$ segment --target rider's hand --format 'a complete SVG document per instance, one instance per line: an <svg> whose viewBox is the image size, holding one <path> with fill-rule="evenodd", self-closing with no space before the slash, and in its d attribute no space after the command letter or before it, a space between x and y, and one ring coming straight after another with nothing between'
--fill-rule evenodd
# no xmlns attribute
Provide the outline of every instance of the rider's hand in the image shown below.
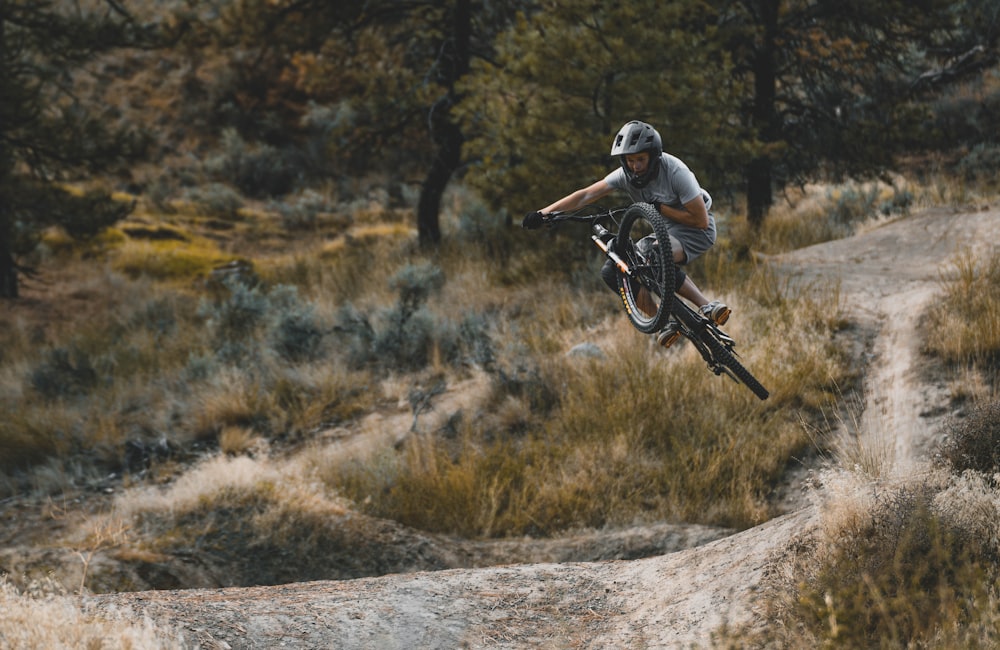
<svg viewBox="0 0 1000 650"><path fill-rule="evenodd" d="M544 216L541 212L535 211L526 214L522 222L522 229L538 229L544 224Z"/></svg>

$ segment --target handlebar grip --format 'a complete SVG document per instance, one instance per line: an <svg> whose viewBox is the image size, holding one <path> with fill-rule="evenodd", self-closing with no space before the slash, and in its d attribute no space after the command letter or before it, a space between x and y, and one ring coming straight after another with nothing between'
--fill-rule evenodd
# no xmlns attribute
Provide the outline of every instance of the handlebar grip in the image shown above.
<svg viewBox="0 0 1000 650"><path fill-rule="evenodd" d="M544 223L544 216L541 212L535 211L526 214L522 222L522 229L536 229L541 228Z"/></svg>

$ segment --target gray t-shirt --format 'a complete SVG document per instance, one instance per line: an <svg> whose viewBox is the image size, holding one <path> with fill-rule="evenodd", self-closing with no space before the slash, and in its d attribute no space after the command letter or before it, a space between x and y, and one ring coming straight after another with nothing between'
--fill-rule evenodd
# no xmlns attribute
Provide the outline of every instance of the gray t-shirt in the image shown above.
<svg viewBox="0 0 1000 650"><path fill-rule="evenodd" d="M700 195L704 198L707 210L711 210L712 199L709 193L700 187L695 176L682 160L665 152L661 156L661 168L655 179L644 188L637 188L628 183L623 169L619 167L607 175L604 180L612 187L625 191L633 202L651 202L655 200L670 207L680 209L688 202Z"/></svg>
<svg viewBox="0 0 1000 650"><path fill-rule="evenodd" d="M691 262L709 249L716 242L716 224L711 211L712 199L708 192L701 188L695 176L682 160L664 152L661 157L661 168L655 178L644 188L637 188L628 183L623 169L619 167L607 175L604 180L612 187L626 192L633 202L651 202L655 200L672 208L683 209L683 205L700 196L704 199L709 218L709 225L707 230L684 225L667 219L666 223L669 233L679 241L687 257L686 262Z"/></svg>

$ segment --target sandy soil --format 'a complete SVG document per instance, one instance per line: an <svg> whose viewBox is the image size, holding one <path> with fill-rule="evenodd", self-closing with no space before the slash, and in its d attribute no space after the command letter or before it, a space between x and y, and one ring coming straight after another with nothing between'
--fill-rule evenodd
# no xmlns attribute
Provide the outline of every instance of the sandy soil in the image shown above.
<svg viewBox="0 0 1000 650"><path fill-rule="evenodd" d="M90 608L127 608L179 628L202 648L626 648L675 648L711 645L713 632L724 624L756 624L755 595L795 541L810 535L819 517L814 507L806 507L760 526L676 552L637 560L526 564L388 575L376 578L294 584L272 587L119 593L89 598ZM875 336L863 413L849 433L890 449L899 475L917 471L950 411L948 390L921 369L918 318L939 290L939 279L954 257L1000 242L1000 212L993 210L965 213L936 210L872 227L851 238L811 247L769 261L800 282L838 280L852 319Z"/></svg>

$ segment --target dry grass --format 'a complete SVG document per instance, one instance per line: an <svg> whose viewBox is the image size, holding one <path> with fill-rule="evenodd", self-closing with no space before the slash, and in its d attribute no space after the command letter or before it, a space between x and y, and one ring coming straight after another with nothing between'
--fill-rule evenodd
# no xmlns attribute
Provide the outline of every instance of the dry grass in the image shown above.
<svg viewBox="0 0 1000 650"><path fill-rule="evenodd" d="M782 199L772 207L761 231L753 233L744 219L727 220L725 213L716 217L723 225L717 247L739 256L748 252L775 254L845 237L892 219L899 218L915 210L933 206L968 206L975 211L997 199L997 190L992 183L992 177L973 183L944 172L922 172L918 178L894 174L888 181L850 182L837 185L818 183L786 188Z"/></svg>
<svg viewBox="0 0 1000 650"><path fill-rule="evenodd" d="M189 282L193 279L207 277L214 268L234 260L232 256L223 253L215 246L206 240L184 241L138 241L130 240L119 249L114 257L114 265L117 270L131 277L148 277L158 280L172 280Z"/></svg>
<svg viewBox="0 0 1000 650"><path fill-rule="evenodd" d="M190 512L205 508L229 499L240 499L243 495L257 492L273 494L275 503L282 503L282 507L313 513L318 516L335 516L345 514L345 503L326 494L317 483L309 481L307 477L290 473L266 460L243 457L231 458L223 456L213 456L192 468L165 489L152 487L133 491L116 502L116 514L125 521L153 514L166 517L172 522Z"/></svg>
<svg viewBox="0 0 1000 650"><path fill-rule="evenodd" d="M820 443L798 419L801 412L832 407L841 389L856 379L846 360L830 342L831 331L841 325L837 292L809 292L817 298L787 293L765 270L731 272L747 279L742 288L724 296L738 313L730 332L740 340L745 364L772 390L772 399L761 404L745 388L706 372L704 362L689 345L667 354L630 328L612 308L587 310L605 294L585 294L544 282L534 284L530 329L520 330L511 322L499 334L516 337L529 356L500 357L492 405L450 437L431 434L409 442L403 450L380 449L361 462L332 459L322 473L329 483L371 513L423 529L473 536L548 535L570 528L616 525L642 520L695 521L743 528L773 516L765 497L792 457L807 455ZM598 343L603 355L595 359L565 357L566 350L583 341ZM511 399L520 412L510 417Z"/></svg>
<svg viewBox="0 0 1000 650"><path fill-rule="evenodd" d="M995 526L1000 511L1000 492L983 475L936 474L896 484L872 482L869 476L833 468L820 477L824 498L818 503L822 517L819 537L797 551L773 577L761 603L770 620L765 628L754 631L727 631L724 647L971 648L994 648L1000 639L996 561L1000 552Z"/></svg>
<svg viewBox="0 0 1000 650"><path fill-rule="evenodd" d="M379 393L363 389L370 381L370 371L347 369L342 362L326 357L319 344L331 315L311 310L292 294L252 296L258 320L237 336L230 336L225 319L236 309L211 293L192 294L189 290L150 281L151 273L137 281L67 257L67 275L56 274L58 292L50 290L27 302L37 308L7 313L2 335L3 353L0 369L0 401L8 415L0 425L0 465L5 471L1 491L9 494L31 483L32 468L61 463L93 467L96 472L120 469L125 461L126 444L164 439L177 451L195 440L217 442L220 431L237 426L268 437L297 438L325 423L350 418L371 408Z"/></svg>
<svg viewBox="0 0 1000 650"><path fill-rule="evenodd" d="M0 580L0 608L3 612L0 622L0 647L21 650L49 650L55 648L98 648L110 650L157 650L178 649L186 647L183 634L178 630L168 629L130 611L116 611L102 616L84 611L76 598L65 595L56 589L35 585L23 592Z"/></svg>
<svg viewBox="0 0 1000 650"><path fill-rule="evenodd" d="M945 297L930 310L927 319L928 335L925 346L926 351L953 365L978 368L988 373L992 372L996 384L997 361L1000 357L1000 253L985 257L958 254L953 269L942 278L942 289Z"/></svg>
<svg viewBox="0 0 1000 650"><path fill-rule="evenodd" d="M779 253L849 236L865 224L898 217L907 213L912 206L920 201L921 188L904 178L896 177L891 182L846 183L839 185L811 184L796 188L787 188L784 195L785 200L776 204L769 214L763 230L758 233L750 233L745 220L731 225L730 239L761 253Z"/></svg>
<svg viewBox="0 0 1000 650"><path fill-rule="evenodd" d="M209 566L217 566L216 579L226 585L279 584L318 579L345 579L373 575L390 570L401 571L432 558L426 551L417 559L412 548L401 542L400 530L395 525L361 516L351 510L350 504L310 477L307 463L283 463L260 458L215 456L188 471L169 487L135 490L118 500L112 518L131 525L135 551L174 555L196 554Z"/></svg>
<svg viewBox="0 0 1000 650"><path fill-rule="evenodd" d="M450 223L456 230L434 259L444 285L427 293L406 330L393 330L402 297L394 295L401 268L424 269L428 263L396 225L364 224L365 246L302 248L291 257L261 253L254 265L269 288L279 281L294 283L299 295L280 299L263 289L195 294L150 279L173 277L146 270L139 281L106 274L129 298L98 309L88 325L56 333L64 356L45 359L23 330L12 332L8 360L37 379L26 387L16 374L6 374L5 400L19 405L1 437L11 468L31 467L85 448L99 465L122 463L125 442L164 435L177 449L199 440L237 454L252 449L259 440L302 440L321 427L351 421L374 409L380 397L377 375L402 369L394 351L407 351L406 363L448 373L470 363L486 367L494 380L494 393L478 418L461 424L459 442L430 440L411 445L391 463L397 473L377 475L413 501L368 500L370 511L428 529L502 536L652 518L687 519L746 526L771 516L764 497L790 457L816 444L799 424L798 408L825 409L851 377L827 339L839 324L836 297L825 304L802 304L815 299L793 294L764 270L726 257L698 270L740 313L732 328L748 366L773 393L766 406L757 405L745 389L709 374L690 349L668 358L628 327L598 278L599 258L584 236L570 229L525 247L522 233L487 225L495 220L460 193L452 202L469 215ZM328 342L315 360L296 361L280 357L278 316L295 312L309 317ZM356 327L370 327L377 356L362 338L346 338L339 310L353 302ZM589 340L605 348L605 360L589 362L563 357L569 347ZM198 239L196 224L172 214L170 230L184 235L163 240L181 248ZM364 502L368 493L385 493L376 483L340 484L330 471L327 481ZM440 502L439 494L465 504L440 517L421 504ZM88 294L106 299L100 276L90 275ZM616 496L602 505L585 505L599 489ZM115 242L118 265L123 252L153 245ZM157 255L136 255L136 264L157 266ZM601 465L605 457L615 458L618 469L609 472ZM765 453L764 439L778 446L774 458ZM417 335L428 337L418 348L408 347ZM486 241L479 237L486 228L498 231ZM463 490L448 487L448 481L465 481ZM632 422L649 423L629 433Z"/></svg>

